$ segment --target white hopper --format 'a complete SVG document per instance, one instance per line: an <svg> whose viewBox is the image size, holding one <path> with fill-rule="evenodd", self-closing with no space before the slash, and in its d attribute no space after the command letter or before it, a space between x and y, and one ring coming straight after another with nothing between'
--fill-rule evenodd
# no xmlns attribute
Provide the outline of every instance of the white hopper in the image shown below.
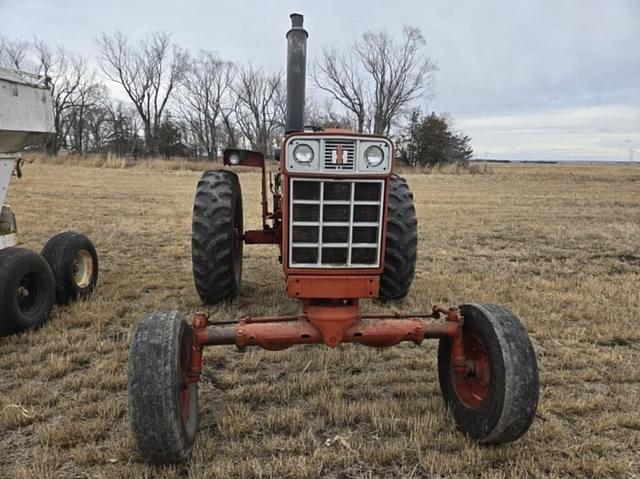
<svg viewBox="0 0 640 479"><path fill-rule="evenodd" d="M32 74L15 71L0 67L0 153L11 153L16 152L29 145L40 141L47 135L55 131L54 124L51 91L47 86L45 81Z"/></svg>

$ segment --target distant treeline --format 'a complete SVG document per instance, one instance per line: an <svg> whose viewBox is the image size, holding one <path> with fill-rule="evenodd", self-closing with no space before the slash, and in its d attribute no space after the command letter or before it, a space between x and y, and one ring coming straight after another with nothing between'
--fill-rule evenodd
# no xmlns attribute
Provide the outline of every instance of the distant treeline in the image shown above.
<svg viewBox="0 0 640 479"><path fill-rule="evenodd" d="M99 70L94 70L87 58L74 54L64 46L52 46L37 37L31 41L0 38L0 65L41 74L51 80L56 132L46 144L47 153L54 155L63 150L74 154L107 153L125 157L157 156L216 159L225 147L247 147L270 156L284 134L285 86L282 70L228 61L209 51L191 52L173 43L168 32L153 32L135 43L120 32L102 34L97 38ZM450 162L465 163L473 156L469 137L451 132L448 117L434 113L423 115L418 107L431 99L436 66L427 55L425 37L417 28L405 27L398 39L384 31L366 32L346 48L328 47L310 65L310 79L316 95L307 99L306 124L320 127L347 128L357 132L387 135L395 139L397 157L409 166L430 165ZM112 87L121 93L124 101L114 97Z"/></svg>

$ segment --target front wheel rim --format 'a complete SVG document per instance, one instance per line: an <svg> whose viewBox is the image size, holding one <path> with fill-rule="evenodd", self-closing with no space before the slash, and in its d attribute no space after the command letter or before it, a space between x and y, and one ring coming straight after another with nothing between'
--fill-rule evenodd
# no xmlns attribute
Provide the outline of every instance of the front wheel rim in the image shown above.
<svg viewBox="0 0 640 479"><path fill-rule="evenodd" d="M23 314L27 314L37 307L39 291L42 281L37 272L29 272L21 280L16 290L16 299L18 307Z"/></svg>
<svg viewBox="0 0 640 479"><path fill-rule="evenodd" d="M479 409L488 396L491 377L490 369L489 356L483 342L476 334L470 333L463 333L464 350L468 365L466 369L462 370L455 368L453 364L453 355L451 359L450 373L452 378L452 384L457 397L464 406L470 409Z"/></svg>
<svg viewBox="0 0 640 479"><path fill-rule="evenodd" d="M181 342L179 356L179 371L178 385L179 389L178 393L179 407L183 424L186 426L191 422L193 413L193 399L192 394L196 393L191 389L194 384L190 380L189 374L191 366L192 352L192 344L191 335L187 332L183 337Z"/></svg>
<svg viewBox="0 0 640 479"><path fill-rule="evenodd" d="M234 278L237 288L240 288L242 269L242 264L243 244L244 240L243 235L243 229L242 206L240 200L235 205L233 221L233 234L232 257L234 272Z"/></svg>
<svg viewBox="0 0 640 479"><path fill-rule="evenodd" d="M79 289L85 289L90 286L92 280L94 268L93 259L89 251L83 249L78 252L74 260L73 271L73 278L76 285Z"/></svg>

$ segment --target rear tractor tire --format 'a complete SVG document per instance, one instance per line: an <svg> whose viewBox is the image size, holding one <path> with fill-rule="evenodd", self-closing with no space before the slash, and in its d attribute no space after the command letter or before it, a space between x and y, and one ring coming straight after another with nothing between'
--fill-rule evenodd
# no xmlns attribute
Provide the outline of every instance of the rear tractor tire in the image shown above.
<svg viewBox="0 0 640 479"><path fill-rule="evenodd" d="M408 293L414 277L417 257L417 218L412 194L405 179L397 175L393 175L390 179L390 188L388 196L386 242L384 270L380 280L380 289L379 296L382 301L397 300L404 298Z"/></svg>
<svg viewBox="0 0 640 479"><path fill-rule="evenodd" d="M459 429L473 439L483 444L501 444L517 440L528 430L535 416L539 393L538 367L534 350L525 328L514 314L498 305L480 304L467 304L459 307L464 320L463 331L463 342L466 359L473 362L473 370L462 372L455 369L452 360L452 341L448 338L440 339L438 354L438 371L441 390L446 404L450 409Z"/></svg>
<svg viewBox="0 0 640 479"><path fill-rule="evenodd" d="M138 325L134 334L130 350L128 372L128 411L134 438L139 452L145 462L156 464L169 464L181 462L188 457L194 442L198 425L197 383L187 381L187 375L191 362L193 331L179 312L162 312L146 315Z"/></svg>
<svg viewBox="0 0 640 479"><path fill-rule="evenodd" d="M55 286L53 274L45 259L40 255L32 251L20 248L11 247L0 250L0 337L13 334L42 325L48 319L55 300Z"/></svg>
<svg viewBox="0 0 640 479"><path fill-rule="evenodd" d="M56 303L62 305L89 298L97 285L99 267L98 258L94 245L88 237L82 234L74 232L62 232L51 237L45 244L41 253L49 264L55 278Z"/></svg>
<svg viewBox="0 0 640 479"><path fill-rule="evenodd" d="M192 262L195 286L200 297L205 304L215 304L235 298L239 294L242 274L243 234L243 215L241 189L237 175L229 171L222 170L218 171L205 171L198 184L194 202L192 228Z"/></svg>

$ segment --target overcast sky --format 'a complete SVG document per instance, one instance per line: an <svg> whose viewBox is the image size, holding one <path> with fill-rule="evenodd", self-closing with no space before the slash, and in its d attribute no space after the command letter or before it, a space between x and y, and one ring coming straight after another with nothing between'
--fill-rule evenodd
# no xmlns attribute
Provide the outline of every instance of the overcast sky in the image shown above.
<svg viewBox="0 0 640 479"><path fill-rule="evenodd" d="M252 60L257 64L285 68L285 33L289 26L288 13L303 12L308 33L310 62L326 44L347 45L365 30L385 29L398 36L404 23L421 28L428 42L427 52L438 65L434 98L422 105L424 109L450 113L456 128L470 135L477 156L505 159L595 159L640 161L640 0L540 0L536 1L482 0L453 2L446 0L382 0L305 2L285 0L205 0L129 0L125 1L57 0L0 0L1 35L15 39L31 39L34 34L52 43L61 43L71 50L93 58L97 56L95 38L101 31L111 32L118 29L135 39L155 30L171 31L175 42L192 50L209 49L232 61Z"/></svg>

